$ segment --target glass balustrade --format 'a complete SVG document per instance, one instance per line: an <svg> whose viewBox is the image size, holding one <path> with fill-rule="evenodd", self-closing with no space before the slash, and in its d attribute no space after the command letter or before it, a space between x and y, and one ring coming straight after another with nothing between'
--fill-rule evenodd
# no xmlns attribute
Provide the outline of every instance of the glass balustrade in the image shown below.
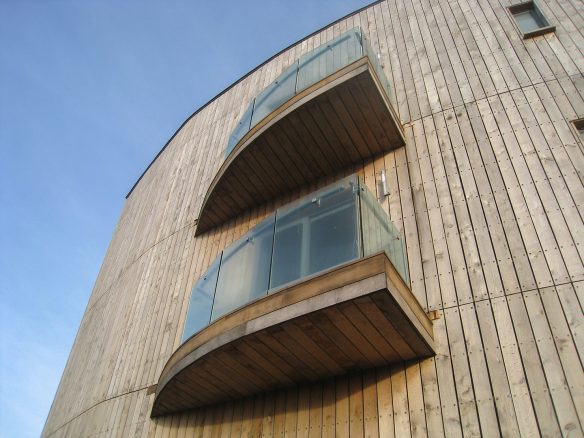
<svg viewBox="0 0 584 438"><path fill-rule="evenodd" d="M253 115L251 121L251 128L259 122L275 110L285 102L295 95L296 79L298 68L298 60L294 64L287 69L273 82L260 93L255 99L253 109Z"/></svg>
<svg viewBox="0 0 584 438"><path fill-rule="evenodd" d="M222 258L211 316L211 321L265 294L269 286L271 255L274 237L274 215L255 227L242 238L223 251Z"/></svg>
<svg viewBox="0 0 584 438"><path fill-rule="evenodd" d="M400 233L390 220L380 204L367 188L361 187L360 197L361 217L361 222L363 241L363 255L366 256L385 251L394 266L406 283L410 284L409 274L404 241Z"/></svg>
<svg viewBox="0 0 584 438"><path fill-rule="evenodd" d="M393 93L388 80L381 66L378 53L373 50L369 41L362 33L360 28L353 28L328 42L303 55L290 66L273 82L264 89L249 105L229 138L225 156L227 157L238 143L253 127L279 107L298 93L361 58L367 56L388 97L393 103Z"/></svg>
<svg viewBox="0 0 584 438"><path fill-rule="evenodd" d="M196 333L210 323L211 314L216 287L220 263L222 258L220 254L211 265L205 274L195 285L192 289L185 326L183 331L184 335Z"/></svg>
<svg viewBox="0 0 584 438"><path fill-rule="evenodd" d="M216 319L290 283L356 259L384 251L406 283L409 284L408 266L403 239L381 206L357 176L353 175L278 209L240 239L222 251L203 276L193 287L182 339L184 341Z"/></svg>
<svg viewBox="0 0 584 438"><path fill-rule="evenodd" d="M393 94L393 90L387 77L382 67L380 59L380 53L374 50L372 46L368 37L363 35L362 39L363 53L368 57L383 88L391 103L395 104L395 99Z"/></svg>
<svg viewBox="0 0 584 438"><path fill-rule="evenodd" d="M299 58L298 67L296 93L301 91L316 83L355 61L363 56L363 51L361 43L361 32L357 27L344 33L330 41L305 54Z"/></svg>
<svg viewBox="0 0 584 438"><path fill-rule="evenodd" d="M228 144L227 150L230 152L236 145L247 133L251 128L251 123L255 101L255 98L248 106L243 115L236 126L229 139Z"/></svg>
<svg viewBox="0 0 584 438"><path fill-rule="evenodd" d="M276 223L270 282L270 287L274 288L359 257L359 232L358 201L356 180L350 179L318 192L280 209L276 213Z"/></svg>

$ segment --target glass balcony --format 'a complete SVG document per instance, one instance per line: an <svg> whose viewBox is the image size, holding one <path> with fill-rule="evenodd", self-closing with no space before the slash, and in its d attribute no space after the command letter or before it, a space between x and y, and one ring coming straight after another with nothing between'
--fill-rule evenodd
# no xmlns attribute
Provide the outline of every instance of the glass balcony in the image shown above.
<svg viewBox="0 0 584 438"><path fill-rule="evenodd" d="M378 53L373 50L369 41L357 26L332 40L303 55L290 66L273 82L267 87L251 102L229 138L225 156L227 157L238 143L253 127L279 107L297 94L361 58L367 56L386 93L387 97L393 102L393 95L392 90L380 64Z"/></svg>
<svg viewBox="0 0 584 438"><path fill-rule="evenodd" d="M402 277L405 283L409 285L409 277L406 254L403 239L381 206L357 176L353 175L281 208L223 251L193 288L182 338L183 342L215 320L230 312L296 281L351 261L384 251Z"/></svg>

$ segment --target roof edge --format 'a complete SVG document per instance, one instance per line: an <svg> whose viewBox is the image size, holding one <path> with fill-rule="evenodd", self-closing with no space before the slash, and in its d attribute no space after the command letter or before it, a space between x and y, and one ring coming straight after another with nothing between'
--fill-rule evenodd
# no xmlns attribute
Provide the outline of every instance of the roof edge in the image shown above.
<svg viewBox="0 0 584 438"><path fill-rule="evenodd" d="M142 173L125 196L127 200L141 180L170 143L188 122L201 111L214 101L230 90L249 76L274 59L295 46L341 21L371 7L384 1L385 0L376 0L331 22L308 35L290 44L251 70L224 89L201 106L196 110L180 125Z"/></svg>

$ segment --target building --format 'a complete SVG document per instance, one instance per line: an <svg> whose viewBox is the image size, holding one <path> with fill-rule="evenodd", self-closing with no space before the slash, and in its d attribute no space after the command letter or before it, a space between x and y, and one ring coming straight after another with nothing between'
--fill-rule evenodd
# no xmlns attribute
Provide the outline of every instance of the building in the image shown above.
<svg viewBox="0 0 584 438"><path fill-rule="evenodd" d="M97 280L43 432L43 436L383 436L583 436L584 421L583 339L584 257L584 163L581 120L584 116L584 16L580 0L541 1L518 4L488 0L392 0L377 2L338 21L282 51L205 105L181 126L130 192Z"/></svg>

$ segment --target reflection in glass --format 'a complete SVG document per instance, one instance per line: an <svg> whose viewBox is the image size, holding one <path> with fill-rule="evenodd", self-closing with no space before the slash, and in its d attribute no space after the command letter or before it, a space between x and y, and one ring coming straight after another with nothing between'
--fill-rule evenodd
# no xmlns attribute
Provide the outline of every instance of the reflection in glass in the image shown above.
<svg viewBox="0 0 584 438"><path fill-rule="evenodd" d="M253 228L242 238L224 250L193 288L183 335L183 342L212 321L266 294L271 290L283 285L361 257L384 251L407 284L410 283L404 241L382 207L359 179L354 175L277 210L274 214Z"/></svg>
<svg viewBox="0 0 584 438"><path fill-rule="evenodd" d="M295 95L295 91L298 60L293 65L288 68L272 83L256 97L251 124L251 128L260 121L275 110L285 102Z"/></svg>
<svg viewBox="0 0 584 438"><path fill-rule="evenodd" d="M378 58L378 53L373 50L368 40L358 27L349 30L330 41L326 42L302 56L289 67L272 83L257 96L251 103L229 139L226 153L227 157L236 145L245 135L254 126L296 94L345 67L364 56L367 56L390 100L395 104L392 89Z"/></svg>
<svg viewBox="0 0 584 438"><path fill-rule="evenodd" d="M395 98L393 94L393 90L391 86L387 77L384 72L380 62L380 56L379 52L375 51L372 46L370 42L369 38L364 35L362 37L362 43L364 52L368 57L374 69L376 74L388 97L393 104L397 104Z"/></svg>
<svg viewBox="0 0 584 438"><path fill-rule="evenodd" d="M211 265L204 276L197 282L193 288L189 304L187 317L183 331L182 342L201 329L208 325L210 321L210 317L220 264L221 262L221 254Z"/></svg>
<svg viewBox="0 0 584 438"><path fill-rule="evenodd" d="M543 27L548 26L537 13L534 9L529 9L522 12L516 13L515 12L514 16L518 25L520 29L523 33L528 33Z"/></svg>
<svg viewBox="0 0 584 438"><path fill-rule="evenodd" d="M224 251L216 291L215 300L213 306L211 320L214 320L266 293L269 285L270 264L274 233L274 216L271 217L254 228L244 237Z"/></svg>
<svg viewBox="0 0 584 438"><path fill-rule="evenodd" d="M352 29L338 37L318 47L312 51L302 56L299 60L298 76L296 92L299 92L342 68L363 56L360 39L360 33L358 29Z"/></svg>
<svg viewBox="0 0 584 438"><path fill-rule="evenodd" d="M250 130L254 104L253 99L251 103L247 108L231 135L229 139L227 148L225 156L227 157L236 145L245 135Z"/></svg>
<svg viewBox="0 0 584 438"><path fill-rule="evenodd" d="M366 256L385 251L388 257L404 281L409 285L409 273L405 251L404 243L400 233L389 219L382 207L367 188L363 186L360 193L361 205L361 215L363 238L363 255Z"/></svg>
<svg viewBox="0 0 584 438"><path fill-rule="evenodd" d="M303 224L299 222L286 224L282 221L279 221L277 230L275 236L275 250L273 256L273 262L271 277L271 286L275 287L302 277L303 268L302 266L304 257L302 257L303 243Z"/></svg>
<svg viewBox="0 0 584 438"><path fill-rule="evenodd" d="M277 215L270 288L274 288L289 282L359 257L359 240L357 206L356 181L351 179L311 195L310 197L278 211Z"/></svg>

